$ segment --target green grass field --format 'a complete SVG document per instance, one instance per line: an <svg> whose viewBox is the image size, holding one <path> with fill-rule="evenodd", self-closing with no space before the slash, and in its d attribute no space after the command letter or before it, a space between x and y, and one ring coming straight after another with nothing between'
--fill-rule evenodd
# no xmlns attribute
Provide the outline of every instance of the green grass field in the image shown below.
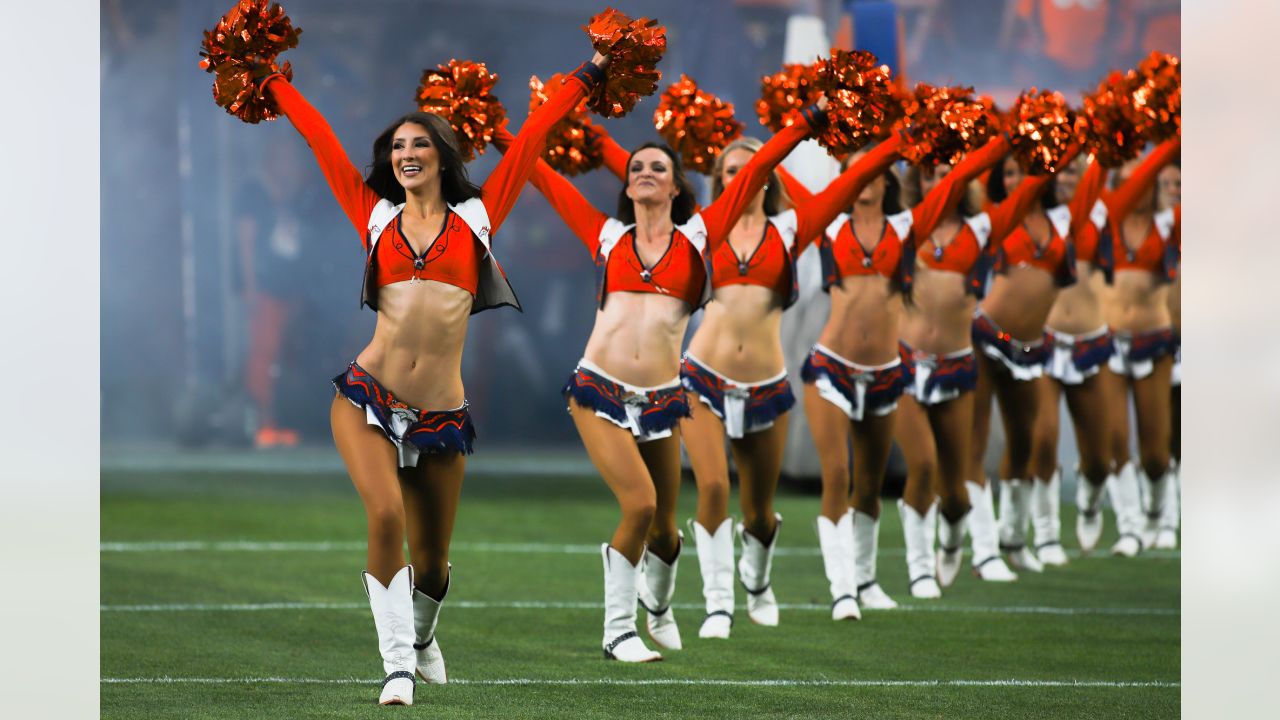
<svg viewBox="0 0 1280 720"><path fill-rule="evenodd" d="M964 574L940 601L917 601L908 596L897 509L885 502L878 578L904 609L865 613L862 622L833 623L813 526L817 497L783 493L776 504L784 519L773 583L783 610L779 628L753 627L740 605L730 641L699 640L701 585L692 545L682 561L675 600L686 650L666 653L665 662L630 667L600 659L602 584L598 544L610 536L617 517L611 494L593 477L469 476L455 534L453 585L438 629L452 684L418 687L414 708L380 708L375 703L381 672L373 626L358 576L363 567L364 514L346 477L336 474L221 472L104 471L102 478L101 629L101 705L104 718L364 718L391 714L449 718L660 718L835 717L920 718L1177 717L1180 699L1180 564L1177 553L1151 553L1131 561L1099 555L1005 586L992 586ZM694 488L684 485L680 520L693 515ZM1074 548L1074 518L1064 502L1064 541Z"/></svg>

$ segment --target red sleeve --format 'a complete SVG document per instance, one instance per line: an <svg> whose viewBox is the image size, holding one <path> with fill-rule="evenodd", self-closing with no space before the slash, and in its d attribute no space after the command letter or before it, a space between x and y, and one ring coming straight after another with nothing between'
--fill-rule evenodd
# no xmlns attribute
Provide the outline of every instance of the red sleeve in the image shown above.
<svg viewBox="0 0 1280 720"><path fill-rule="evenodd" d="M616 142L602 127L600 133L600 141L603 154L605 167L616 176L625 183L627 179L627 164L631 154Z"/></svg>
<svg viewBox="0 0 1280 720"><path fill-rule="evenodd" d="M333 131L323 117L284 76L276 74L268 77L264 82L264 91L270 95L279 108L303 137L311 148L330 188L344 212L367 248L368 222L373 209L380 199L376 193L366 185L360 172L350 161Z"/></svg>
<svg viewBox="0 0 1280 720"><path fill-rule="evenodd" d="M798 207L810 201L814 198L814 194L808 190L806 186L785 169L782 165L778 165L774 171L787 193L790 197L793 205Z"/></svg>
<svg viewBox="0 0 1280 720"><path fill-rule="evenodd" d="M585 199L572 183L552 169L545 161L537 159L530 180L556 211L571 230L586 246L594 258L598 249L600 232L608 217ZM515 139L504 126L495 135L494 144L504 154Z"/></svg>
<svg viewBox="0 0 1280 720"><path fill-rule="evenodd" d="M1014 191L1004 200L987 212L991 222L991 234L989 240L989 247L993 247L1000 242L1021 223L1031 208L1040 198L1044 189L1053 178L1053 174L1027 175ZM1067 149L1060 161L1059 166L1071 161L1081 149L1078 143Z"/></svg>
<svg viewBox="0 0 1280 720"><path fill-rule="evenodd" d="M900 156L902 137L896 134L892 139L882 142L852 165L818 194L805 201L797 200L796 206L798 229L796 255L803 251L808 242L819 236L836 217L853 203L867 185L886 171Z"/></svg>
<svg viewBox="0 0 1280 720"><path fill-rule="evenodd" d="M1180 138L1167 141L1158 146L1139 166L1123 184L1113 192L1103 197L1107 205L1109 221L1119 224L1132 210L1137 203L1139 198L1155 184L1159 171L1180 153Z"/></svg>
<svg viewBox="0 0 1280 720"><path fill-rule="evenodd" d="M1070 238L1076 239L1086 224L1090 224L1090 214L1104 188L1107 175L1107 170L1098 163L1095 159L1091 159L1078 184L1070 204L1071 217Z"/></svg>
<svg viewBox="0 0 1280 720"><path fill-rule="evenodd" d="M807 114L802 114L789 126L784 128L776 134L743 166L716 200L701 212L707 231L708 252L714 251L724 240L747 206L764 185L773 169L809 134L810 126Z"/></svg>
<svg viewBox="0 0 1280 720"><path fill-rule="evenodd" d="M583 99L590 88L582 76L589 74L585 70L587 63L573 74L565 78L560 89L528 116L519 133L509 144L503 157L483 185L482 198L489 216L491 236L495 234L512 209L521 190L533 171L535 163L545 149L545 139L552 126L561 119Z"/></svg>
<svg viewBox="0 0 1280 720"><path fill-rule="evenodd" d="M982 147L967 154L961 162L928 193L913 211L913 238L920 239L929 237L940 221L958 208L970 181L1002 159L1009 151L1008 139L1002 135L985 143Z"/></svg>

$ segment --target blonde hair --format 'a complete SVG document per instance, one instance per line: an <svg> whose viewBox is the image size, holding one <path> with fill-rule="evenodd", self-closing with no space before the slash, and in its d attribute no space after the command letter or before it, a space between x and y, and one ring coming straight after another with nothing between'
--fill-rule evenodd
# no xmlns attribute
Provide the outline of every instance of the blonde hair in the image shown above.
<svg viewBox="0 0 1280 720"><path fill-rule="evenodd" d="M924 195L922 191L921 178L922 169L917 165L910 165L903 177L902 190L902 204L908 208L914 208L922 202ZM982 210L984 191L979 181L977 179L969 181L958 207L959 212L966 217L978 214Z"/></svg>
<svg viewBox="0 0 1280 720"><path fill-rule="evenodd" d="M732 152L738 150L745 150L753 154L758 152L765 144L756 137L743 136L728 144L715 158L711 171L711 189L712 201L718 199L724 190L723 173L726 157ZM767 216L777 215L781 210L780 206L784 203L791 204L791 199L785 195L785 191L776 173L771 171L765 188L764 211Z"/></svg>

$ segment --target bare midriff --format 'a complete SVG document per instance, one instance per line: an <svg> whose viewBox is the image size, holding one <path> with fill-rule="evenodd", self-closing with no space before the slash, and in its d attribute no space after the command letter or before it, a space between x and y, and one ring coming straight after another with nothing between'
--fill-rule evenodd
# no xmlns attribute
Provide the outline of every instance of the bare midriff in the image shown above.
<svg viewBox="0 0 1280 720"><path fill-rule="evenodd" d="M603 308L597 311L595 323L583 357L617 380L640 387L651 387L664 384L678 377L681 345L692 309L684 300L655 293L618 291L608 294Z"/></svg>
<svg viewBox="0 0 1280 720"><path fill-rule="evenodd" d="M971 347L971 328L976 299L966 291L966 277L958 272L932 269L917 262L910 301L902 318L900 333L901 339L914 349L933 354L942 355L958 352Z"/></svg>
<svg viewBox="0 0 1280 720"><path fill-rule="evenodd" d="M1155 274L1144 270L1126 270L1116 270L1110 301L1106 309L1106 319L1112 330L1120 332L1137 333L1168 327L1172 324L1167 295L1169 286L1158 279Z"/></svg>
<svg viewBox="0 0 1280 720"><path fill-rule="evenodd" d="M843 277L839 283L830 287L831 308L829 318L819 338L818 342L849 361L864 365L882 365L890 362L898 356L898 331L902 308L890 279L878 274Z"/></svg>
<svg viewBox="0 0 1280 720"><path fill-rule="evenodd" d="M744 383L755 383L776 377L785 369L780 337L783 310L781 298L772 290L761 285L726 285L716 290L712 301L705 307L703 320L694 333L688 348L689 353L718 373L732 380Z"/></svg>
<svg viewBox="0 0 1280 720"><path fill-rule="evenodd" d="M461 375L461 359L474 297L466 290L441 281L396 281L378 290L378 313L373 338L357 357L357 362L398 399L421 410L445 410L460 407L465 399Z"/></svg>
<svg viewBox="0 0 1280 720"><path fill-rule="evenodd" d="M1091 262L1077 261L1077 282L1060 290L1045 324L1050 331L1071 335L1085 335L1102 327L1105 323L1103 308L1103 301L1108 290L1103 273L1096 270Z"/></svg>
<svg viewBox="0 0 1280 720"><path fill-rule="evenodd" d="M1024 342L1033 342L1043 338L1045 323L1056 298L1057 290L1052 275L1041 268L1029 266L1016 266L1010 268L1004 273L994 275L990 290L979 305L993 322L1015 339Z"/></svg>

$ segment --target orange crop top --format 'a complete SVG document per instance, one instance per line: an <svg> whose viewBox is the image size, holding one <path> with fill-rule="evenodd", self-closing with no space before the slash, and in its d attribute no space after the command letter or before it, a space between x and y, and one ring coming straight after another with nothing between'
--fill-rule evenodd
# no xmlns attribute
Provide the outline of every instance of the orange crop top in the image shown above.
<svg viewBox="0 0 1280 720"><path fill-rule="evenodd" d="M820 122L825 122L825 115L810 107L800 118L770 139L736 175L717 200L674 229L667 249L656 263L646 267L636 252L634 226L609 217L592 206L571 183L539 160L531 180L589 250L598 267L598 298L601 308L610 292L644 292L668 295L682 299L693 308L701 307L710 297L711 287L707 279L714 276L709 264L752 199L765 183L772 169ZM501 150L510 137L500 133L494 140Z"/></svg>
<svg viewBox="0 0 1280 720"><path fill-rule="evenodd" d="M385 285L406 280L433 280L463 288L476 297L472 313L504 304L520 306L490 250L490 239L508 215L540 155L549 129L581 100L603 74L594 64L586 63L565 79L566 92L559 92L531 115L519 137L512 139L507 152L482 187L481 196L449 207L439 235L427 246L416 251L403 233L400 215L403 207L378 196L364 181L322 115L280 74L265 79L264 87L312 149L330 187L350 222L360 232L367 255L363 303L377 310L377 290Z"/></svg>
<svg viewBox="0 0 1280 720"><path fill-rule="evenodd" d="M881 144L867 156L872 161L854 165L816 195L797 192L791 194L794 208L770 217L755 249L746 257L739 257L729 242L725 242L712 256L712 288L735 284L751 284L769 288L784 298L784 307L789 307L798 297L795 262L813 240L821 238L822 229L836 219L841 209L851 204L867 185L896 157L901 145L900 137ZM789 189L796 180L779 168L778 175Z"/></svg>
<svg viewBox="0 0 1280 720"><path fill-rule="evenodd" d="M1134 171L1124 184L1112 193L1103 193L1100 204L1091 215L1093 230L1082 234L1092 246L1095 264L1104 271L1108 282L1113 282L1115 270L1123 269L1148 271L1167 282L1175 279L1180 256L1180 207L1153 214L1151 229L1137 248L1130 250L1124 243L1121 228L1124 220L1144 194L1154 186L1159 171L1180 153L1180 139L1173 139L1160 144Z"/></svg>

